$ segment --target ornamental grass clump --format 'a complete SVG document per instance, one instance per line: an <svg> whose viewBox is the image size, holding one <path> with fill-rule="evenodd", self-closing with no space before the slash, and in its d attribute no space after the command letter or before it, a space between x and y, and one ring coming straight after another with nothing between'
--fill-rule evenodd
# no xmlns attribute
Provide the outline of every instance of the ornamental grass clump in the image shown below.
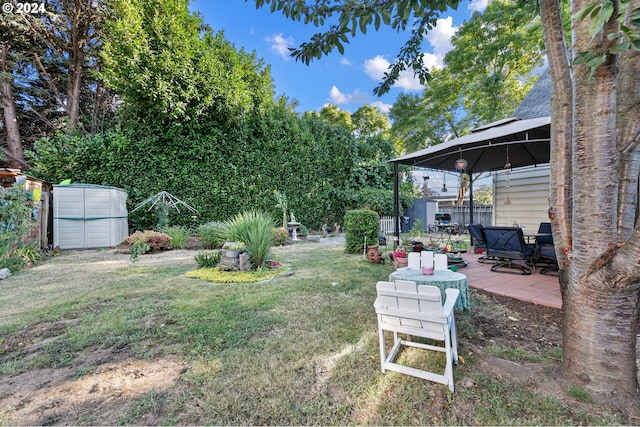
<svg viewBox="0 0 640 427"><path fill-rule="evenodd" d="M233 241L244 242L252 267L256 269L264 267L271 254L271 249L273 242L273 231L275 224L275 220L270 216L264 213L256 211L246 211L238 214L233 218L224 222L218 229L222 239L229 241Z"/></svg>

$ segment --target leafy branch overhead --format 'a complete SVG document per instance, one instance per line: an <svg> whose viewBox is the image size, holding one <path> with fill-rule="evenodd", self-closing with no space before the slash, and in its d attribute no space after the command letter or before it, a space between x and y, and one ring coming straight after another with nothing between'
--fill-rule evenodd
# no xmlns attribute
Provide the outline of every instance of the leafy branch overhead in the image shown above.
<svg viewBox="0 0 640 427"><path fill-rule="evenodd" d="M428 31L434 28L439 14L451 8L457 8L459 2L455 0L350 0L339 2L328 0L321 0L307 4L303 1L279 0L255 0L257 9L269 4L272 12L278 11L291 20L298 21L318 27L329 27L326 31L317 33L307 42L302 43L298 48L290 48L291 56L307 65L314 59L319 59L336 49L340 54L344 54L344 45L359 32L365 34L372 25L376 31L383 24L399 32L405 32L410 27L410 37L400 50L395 61L385 73L382 81L374 90L374 94L382 95L388 92L403 70L410 69L423 85L431 79L431 74L423 64L422 42Z"/></svg>
<svg viewBox="0 0 640 427"><path fill-rule="evenodd" d="M382 95L388 92L404 70L410 69L423 85L431 79L431 73L424 65L423 60L422 43L428 31L434 28L439 14L450 9L457 9L459 0L347 0L343 1L321 0L307 4L303 1L295 0L255 0L257 9L269 4L272 12L278 11L291 20L298 21L318 27L328 27L325 31L314 34L309 41L301 43L298 48L290 48L291 56L307 65L314 59L319 59L337 49L340 54L344 54L344 45L359 32L365 35L371 26L376 30L383 24L399 32L405 32L410 27L410 36L398 53L394 62L385 73L383 79L373 92L377 95ZM596 0L571 17L577 22L590 18L589 33L594 40L603 33L609 43L578 54L574 62L575 65L585 64L592 74L598 66L604 64L608 55L613 55L632 49L640 52L640 8L632 9L618 32L605 33L605 25L616 11L613 0ZM631 0L622 0L621 5L629 4ZM519 2L523 7L526 2Z"/></svg>

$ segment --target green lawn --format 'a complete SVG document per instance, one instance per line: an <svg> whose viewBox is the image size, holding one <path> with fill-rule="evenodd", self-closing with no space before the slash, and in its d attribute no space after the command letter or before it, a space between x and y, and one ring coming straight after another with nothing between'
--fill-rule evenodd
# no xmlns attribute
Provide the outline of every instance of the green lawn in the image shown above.
<svg viewBox="0 0 640 427"><path fill-rule="evenodd" d="M303 243L274 249L279 260L290 265L294 275L256 284L216 284L182 276L195 267L195 251L176 251L144 256L132 264L128 255L109 250L68 252L47 259L41 266L19 272L0 285L0 424L176 424L363 425L441 425L445 424L534 425L618 424L622 422L599 408L584 410L535 392L526 384L510 383L507 377L489 376L479 368L479 359L465 350L465 334L473 333L472 314L459 313L460 346L467 363L455 367L456 393L451 395L445 386L394 373L380 374L375 314L373 307L376 281L388 279L390 266L368 264L361 255L345 255L342 245ZM18 401L15 383L21 383L31 400ZM489 310L478 297L472 302L474 310ZM34 378L47 386L30 385L28 378ZM471 379L472 386L462 385L462 378Z"/></svg>

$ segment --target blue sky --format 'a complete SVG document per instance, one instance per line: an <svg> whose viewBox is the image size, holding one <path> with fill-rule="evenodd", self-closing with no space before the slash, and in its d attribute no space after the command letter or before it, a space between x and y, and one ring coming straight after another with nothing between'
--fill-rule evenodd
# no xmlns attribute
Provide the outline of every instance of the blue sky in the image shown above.
<svg viewBox="0 0 640 427"><path fill-rule="evenodd" d="M270 67L277 94L299 101L298 112L319 111L325 104L333 104L353 113L364 104L375 106L386 113L401 92L418 93L421 89L419 82L409 73L402 76L390 93L382 97L373 96L373 90L407 38L407 34L396 32L384 26L378 32L371 30L366 35L358 34L345 48L345 55L340 55L337 51L313 62L308 66L290 57L287 48L298 46L320 30L314 26L288 20L278 12L271 14L268 7L256 10L254 0L195 0L190 3L190 10L199 12L205 22L216 31L224 30L225 38L238 48L250 52L254 51ZM468 0L461 2L457 10L443 16L435 29L430 32L424 45L425 65L429 67L440 65L445 54L451 48L450 39L459 25L470 17L474 10L483 11L488 0Z"/></svg>

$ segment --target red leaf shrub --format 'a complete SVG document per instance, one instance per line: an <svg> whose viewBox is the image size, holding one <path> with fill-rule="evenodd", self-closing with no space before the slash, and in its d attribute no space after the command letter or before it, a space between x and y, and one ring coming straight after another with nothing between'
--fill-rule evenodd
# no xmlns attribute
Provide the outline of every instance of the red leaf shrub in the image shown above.
<svg viewBox="0 0 640 427"><path fill-rule="evenodd" d="M146 230L144 231L137 231L129 236L124 242L130 246L142 243L147 243L149 246L149 251L157 251L168 250L170 247L171 237L167 234L151 230Z"/></svg>

